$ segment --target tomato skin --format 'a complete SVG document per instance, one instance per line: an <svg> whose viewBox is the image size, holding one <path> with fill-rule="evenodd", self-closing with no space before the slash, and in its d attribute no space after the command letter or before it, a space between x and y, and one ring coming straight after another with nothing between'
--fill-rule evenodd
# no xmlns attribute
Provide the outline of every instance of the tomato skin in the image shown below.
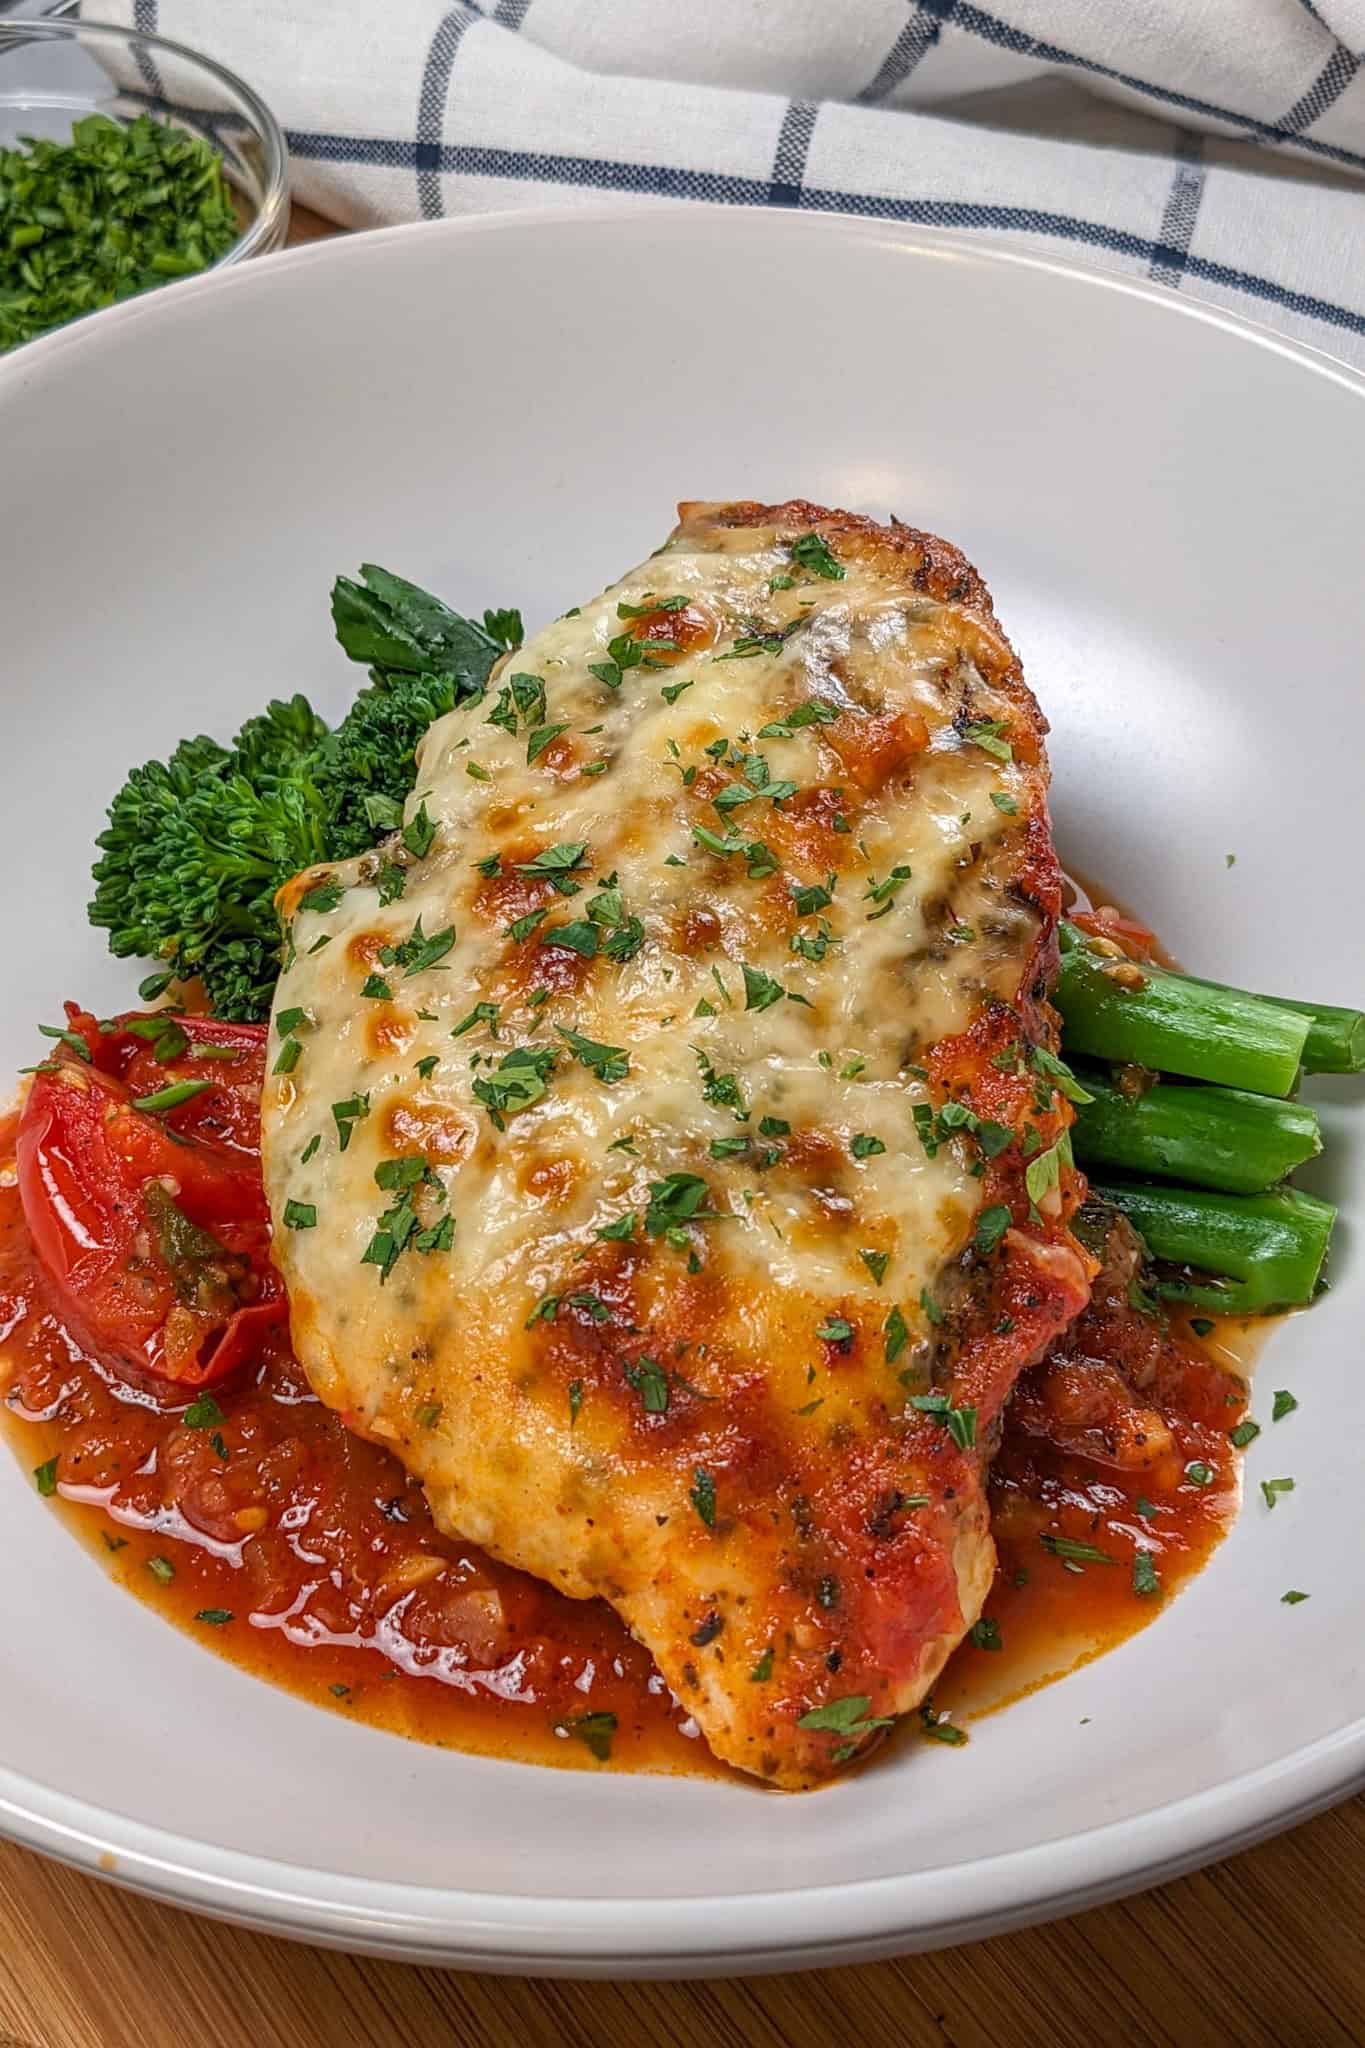
<svg viewBox="0 0 1365 2048"><path fill-rule="evenodd" d="M287 1317L287 1302L269 1257L270 1231L257 1154L265 1029L189 1018L173 1020L188 1042L180 1057L157 1062L152 1041L119 1026L142 1019L120 1019L102 1034L93 1016L68 1004L69 1028L91 1051L88 1063L67 1047L35 1078L20 1115L16 1151L20 1196L33 1243L74 1334L102 1363L135 1380L193 1389L217 1382L254 1356L265 1330ZM149 1211L147 1189L153 1182L164 1214L166 1195L186 1221L217 1240L212 1259L174 1269ZM213 1085L161 1115L137 1110L133 1101L191 1077ZM230 1048L235 1057L195 1061L192 1051L206 1043Z"/></svg>

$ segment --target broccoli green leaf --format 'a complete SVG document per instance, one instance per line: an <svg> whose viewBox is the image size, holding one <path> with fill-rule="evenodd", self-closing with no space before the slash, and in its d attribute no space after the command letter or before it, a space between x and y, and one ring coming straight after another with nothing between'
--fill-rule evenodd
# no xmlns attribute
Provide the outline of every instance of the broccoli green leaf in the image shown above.
<svg viewBox="0 0 1365 2048"><path fill-rule="evenodd" d="M374 564L362 564L361 583L338 577L332 593L332 613L338 640L351 659L373 665L380 673L374 680L382 681L387 671L428 676L450 674L461 697L482 689L490 670L506 643L474 622L450 610L441 600Z"/></svg>

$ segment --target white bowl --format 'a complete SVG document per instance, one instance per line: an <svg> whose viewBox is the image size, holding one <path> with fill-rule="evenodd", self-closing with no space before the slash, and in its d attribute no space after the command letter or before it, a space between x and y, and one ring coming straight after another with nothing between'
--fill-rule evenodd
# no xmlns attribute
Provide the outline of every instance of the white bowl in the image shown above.
<svg viewBox="0 0 1365 2048"><path fill-rule="evenodd" d="M955 539L981 568L1054 726L1056 820L1065 855L1151 914L1178 955L1215 975L1341 1001L1365 991L1358 876L1365 728L1359 490L1365 467L1365 382L1326 360L1161 292L888 227L770 213L658 209L450 222L312 248L103 314L0 364L5 536L1 559L9 863L0 934L9 971L0 1047L6 1069L31 1059L32 1027L70 993L109 1007L133 985L82 921L91 837L122 771L198 728L225 734L269 694L302 688L335 711L355 681L329 640L328 587L363 559L384 562L473 608L519 602L535 623L597 588L669 528L675 496L791 495L906 517ZM1250 1450L1251 1499L1211 1566L1141 1637L977 1727L965 1750L913 1745L824 1795L783 1799L737 1783L544 1771L418 1747L316 1711L233 1670L109 1585L15 1469L0 1466L0 1622L8 1652L0 1742L0 1823L18 1839L157 1894L267 1927L395 1955L525 1971L707 1973L841 1960L958 1940L1090 1903L1239 1846L1353 1789L1365 1764L1365 1676L1358 1557L1365 1142L1354 1084L1318 1086L1330 1147L1316 1184L1346 1204L1330 1298L1271 1337L1260 1385L1292 1387L1302 1406ZM1293 1472L1298 1490L1265 1513L1254 1479Z"/></svg>

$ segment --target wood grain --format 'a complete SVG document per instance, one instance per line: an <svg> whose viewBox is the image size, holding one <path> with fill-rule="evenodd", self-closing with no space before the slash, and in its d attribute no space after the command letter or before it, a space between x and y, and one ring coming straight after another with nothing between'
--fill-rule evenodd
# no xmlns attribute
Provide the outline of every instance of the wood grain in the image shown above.
<svg viewBox="0 0 1365 2048"><path fill-rule="evenodd" d="M1365 1799L1359 1799L1239 1858L1132 1900L1049 1926L942 1953L852 1969L677 1985L558 1982L466 1975L349 1957L231 1929L152 1904L9 1847L0 1847L0 2048L543 2048L711 2048L808 2048L842 2042L875 2048L1284 2048L1351 2048L1365 2037L1365 1964L1358 1933L1365 1920Z"/></svg>
<svg viewBox="0 0 1365 2048"><path fill-rule="evenodd" d="M1357 2048L1365 2036L1365 1797L1237 1858L1142 1896L1038 1929L933 1955L843 1970L675 1985L558 1982L457 1974L334 1954L196 1919L0 1844L0 2048L643 2048L824 2048L832 2042L867 2048L1331 2048ZM290 244L336 232L329 222L296 206Z"/></svg>

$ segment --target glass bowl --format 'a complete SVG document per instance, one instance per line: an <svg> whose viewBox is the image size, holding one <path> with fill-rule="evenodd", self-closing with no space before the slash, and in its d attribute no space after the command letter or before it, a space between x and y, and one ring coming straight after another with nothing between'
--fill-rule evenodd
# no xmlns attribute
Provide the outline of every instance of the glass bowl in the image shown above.
<svg viewBox="0 0 1365 2048"><path fill-rule="evenodd" d="M23 137L69 140L74 121L96 112L127 123L142 113L199 135L217 150L240 217L241 231L232 246L210 267L217 269L279 248L285 240L289 219L286 141L277 120L255 92L225 67L184 45L137 30L80 19L21 16L0 12L0 148L15 148Z"/></svg>

